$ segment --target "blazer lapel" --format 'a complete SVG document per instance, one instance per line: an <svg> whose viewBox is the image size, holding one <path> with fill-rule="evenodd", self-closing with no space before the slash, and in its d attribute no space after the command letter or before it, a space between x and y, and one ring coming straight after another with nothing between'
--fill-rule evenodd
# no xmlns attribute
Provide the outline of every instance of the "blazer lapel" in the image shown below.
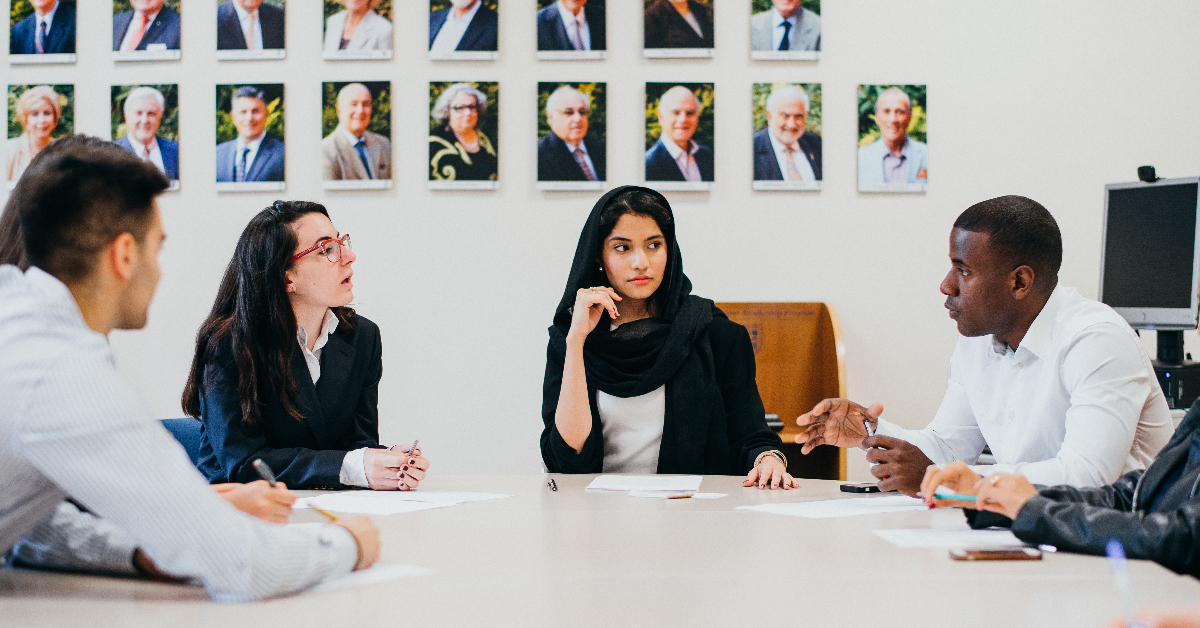
<svg viewBox="0 0 1200 628"><path fill-rule="evenodd" d="M483 34L482 20L480 18L480 13L486 8L481 5L473 17L456 48L458 51L469 50L473 50L477 41Z"/></svg>
<svg viewBox="0 0 1200 628"><path fill-rule="evenodd" d="M262 141L251 165L245 176L245 181L259 181L261 174L267 169L267 163L274 157L272 152L274 140L270 136L266 136ZM235 165L237 158L235 153Z"/></svg>
<svg viewBox="0 0 1200 628"><path fill-rule="evenodd" d="M323 411L326 442L335 443L347 426L334 419L343 413L345 402L342 398L355 361L356 351L336 333L330 336L321 354L321 375L315 388L316 395Z"/></svg>
<svg viewBox="0 0 1200 628"><path fill-rule="evenodd" d="M358 179L370 179L357 152L354 147L345 136L340 127L335 132L335 142L338 152L346 167L355 175L347 178Z"/></svg>
<svg viewBox="0 0 1200 628"><path fill-rule="evenodd" d="M313 384L304 355L301 350L297 350L293 357L293 379L297 387L296 409L301 412L304 421L312 433L320 449L325 449L327 444L324 426L326 422L317 391Z"/></svg>
<svg viewBox="0 0 1200 628"><path fill-rule="evenodd" d="M157 43L156 39L158 35L162 30L164 26L164 16L160 13L144 34L135 50L147 50L147 46L151 43Z"/></svg>

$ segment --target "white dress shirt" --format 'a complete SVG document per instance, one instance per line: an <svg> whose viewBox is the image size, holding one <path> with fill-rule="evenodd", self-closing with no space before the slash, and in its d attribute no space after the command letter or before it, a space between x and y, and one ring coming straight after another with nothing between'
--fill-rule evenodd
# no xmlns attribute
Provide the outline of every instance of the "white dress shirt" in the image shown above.
<svg viewBox="0 0 1200 628"><path fill-rule="evenodd" d="M791 24L790 28L786 29L788 33L789 49L791 49L797 29L799 25L799 19L802 12L799 7L788 19L783 17L777 8L772 7L771 11L772 41L772 50L778 50L783 40L783 36L785 29L782 25L786 22Z"/></svg>
<svg viewBox="0 0 1200 628"><path fill-rule="evenodd" d="M238 18L246 43L248 50L263 50L263 43L261 23L258 9L252 12L247 11L235 0L232 4Z"/></svg>
<svg viewBox="0 0 1200 628"><path fill-rule="evenodd" d="M312 350L308 349L307 344L308 336L302 324L297 326L297 339L314 385L316 385L321 375L321 368L320 359L329 338L336 330L339 323L338 319L331 309L327 309L323 319L321 331L315 342ZM339 481L344 485L363 487L369 487L366 476L364 459L365 447L347 453L343 460L339 474Z"/></svg>
<svg viewBox="0 0 1200 628"><path fill-rule="evenodd" d="M258 137L246 143L240 135L237 139L236 150L234 156L234 170L236 174L238 161L242 153L245 148L250 148L250 152L246 155L245 162L245 174L248 179L252 166L262 142L266 136L265 129Z"/></svg>
<svg viewBox="0 0 1200 628"><path fill-rule="evenodd" d="M806 155L801 149L797 141L790 146L793 150L792 160L801 177L800 181L809 182L816 182L815 173ZM784 180L788 180L787 153L787 147L778 140L772 132L767 133Z"/></svg>
<svg viewBox="0 0 1200 628"><path fill-rule="evenodd" d="M42 29L42 25L45 24L45 37L49 37L52 27L53 20L60 2L56 2L49 12L36 16L37 23L35 25L35 39L38 35L38 32Z"/></svg>
<svg viewBox="0 0 1200 628"><path fill-rule="evenodd" d="M664 137L662 143L675 161L686 181L691 182L702 182L702 177L694 156L698 152L699 146L696 142L689 140L689 150L686 152L673 141L668 138Z"/></svg>
<svg viewBox="0 0 1200 628"><path fill-rule="evenodd" d="M152 138L149 146L145 145L131 135L128 136L130 144L134 149L137 157L153 164L162 172L166 172L159 144L156 136ZM147 150L150 152L147 157Z"/></svg>
<svg viewBox="0 0 1200 628"><path fill-rule="evenodd" d="M139 14L135 11L127 28L119 50L124 51L131 51L136 49L136 46L140 44L140 39L145 36L145 32L148 32L155 21L159 12L155 12L150 18L146 25L145 29L137 41L133 41L133 37L137 32L139 25L140 18Z"/></svg>
<svg viewBox="0 0 1200 628"><path fill-rule="evenodd" d="M601 419L604 442L604 454L602 469L604 473L623 473L656 474L665 420L665 385L645 394L629 398L619 398L597 390L597 409Z"/></svg>
<svg viewBox="0 0 1200 628"><path fill-rule="evenodd" d="M579 50L592 51L590 33L590 28L586 19L586 12L581 8L578 15L573 14L559 0L556 5L569 38L573 44L577 42L577 38L582 41Z"/></svg>
<svg viewBox="0 0 1200 628"><path fill-rule="evenodd" d="M448 53L456 51L458 45L466 30L482 4L482 0L477 0L472 8L460 18L455 18L455 8L450 8L443 24L430 48L430 52L439 53Z"/></svg>
<svg viewBox="0 0 1200 628"><path fill-rule="evenodd" d="M961 337L951 359L951 376L945 397L933 420L924 430L905 430L881 419L877 434L901 438L919 447L933 462L941 464L960 460L972 465L987 444L999 464L973 467L980 475L1001 472L1022 474L1033 484L1091 487L1109 484L1128 471L1145 468L1172 436L1173 426L1169 409L1143 345L1128 324L1108 306L1083 297L1073 288L1058 286L1015 350L989 336Z"/></svg>
<svg viewBox="0 0 1200 628"><path fill-rule="evenodd" d="M266 523L236 509L216 494L192 464L182 446L155 420L133 385L117 372L107 337L88 328L69 290L62 282L35 267L24 273L10 265L0 266L0 344L6 351L0 366L0 496L0 550L39 564L130 573L134 547L139 548L165 573L199 582L213 598L225 600L254 599L302 590L331 575L349 572L357 561L356 541L345 529L327 524L278 525ZM69 497L91 511L86 514L65 501Z"/></svg>

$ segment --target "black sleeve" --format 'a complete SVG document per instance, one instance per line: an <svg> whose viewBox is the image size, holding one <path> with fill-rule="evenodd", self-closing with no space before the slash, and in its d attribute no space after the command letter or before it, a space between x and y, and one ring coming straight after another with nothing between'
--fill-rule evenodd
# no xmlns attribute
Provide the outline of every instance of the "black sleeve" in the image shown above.
<svg viewBox="0 0 1200 628"><path fill-rule="evenodd" d="M212 448L213 459L202 460L202 470L211 482L250 482L261 478L251 464L257 458L262 458L289 488L342 487L339 480L341 465L347 450L316 450L298 447L284 448L272 448L267 445L265 432L261 424L250 425L242 420L236 367L231 364L209 363L205 368L201 403L203 428L206 441Z"/></svg>
<svg viewBox="0 0 1200 628"><path fill-rule="evenodd" d="M777 434L768 427L765 420L765 410L756 384L756 366L752 343L745 327L723 318L718 318L709 326L710 340L716 365L717 376L724 402L731 456L731 472L737 474L747 473L752 469L755 458L764 451L781 449L782 442Z"/></svg>
<svg viewBox="0 0 1200 628"><path fill-rule="evenodd" d="M589 394L592 418L592 428L581 452L577 452L563 440L557 429L555 422L555 417L562 384L563 363L552 346L548 346L542 410L544 429L541 435L540 444L544 463L548 471L554 473L598 473L602 471L603 463L603 449L602 428L595 405L594 394L589 389Z"/></svg>
<svg viewBox="0 0 1200 628"><path fill-rule="evenodd" d="M349 445L350 450L365 448L387 448L379 443L378 398L378 387L382 377L381 338L378 326L372 324L368 326L360 322L364 327L359 333L369 333L371 338L368 361L362 389L355 411L354 430L352 441Z"/></svg>
<svg viewBox="0 0 1200 628"><path fill-rule="evenodd" d="M1048 487L1036 485L1039 495L1056 501L1082 503L1100 507L1128 511L1132 510L1132 493L1143 471L1139 470L1131 472L1120 478L1114 484L1095 488L1079 488L1065 485ZM997 513L964 509L964 513L971 528L980 529L991 527L1011 527L1012 520Z"/></svg>

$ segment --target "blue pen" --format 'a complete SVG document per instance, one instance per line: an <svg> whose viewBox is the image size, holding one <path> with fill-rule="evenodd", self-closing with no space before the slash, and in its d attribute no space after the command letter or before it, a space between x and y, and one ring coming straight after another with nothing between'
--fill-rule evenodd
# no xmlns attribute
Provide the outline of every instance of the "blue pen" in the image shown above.
<svg viewBox="0 0 1200 628"><path fill-rule="evenodd" d="M1115 538L1108 541L1106 548L1110 570L1113 576L1121 600L1126 628L1145 628L1144 624L1136 620L1136 605L1133 594L1132 586L1127 567L1126 556L1121 542Z"/></svg>

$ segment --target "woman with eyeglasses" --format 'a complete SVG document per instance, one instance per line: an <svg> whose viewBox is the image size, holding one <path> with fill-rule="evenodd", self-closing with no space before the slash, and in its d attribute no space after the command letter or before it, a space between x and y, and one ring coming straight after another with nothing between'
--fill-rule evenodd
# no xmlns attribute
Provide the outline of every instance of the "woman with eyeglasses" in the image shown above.
<svg viewBox="0 0 1200 628"><path fill-rule="evenodd" d="M467 83L456 83L448 87L440 94L431 111L434 126L428 139L430 155L430 181L496 180L498 167L497 152L490 139L478 127L487 110L487 99L484 93Z"/></svg>
<svg viewBox="0 0 1200 628"><path fill-rule="evenodd" d="M779 437L766 425L764 408L756 385L754 350L746 328L728 319L713 301L691 294L691 282L684 273L670 205L658 191L627 185L608 192L596 204L583 227L568 280L551 325L544 385L542 453L547 470L554 473L635 473L744 475L744 486L777 489L798 488L798 484L787 471Z"/></svg>
<svg viewBox="0 0 1200 628"><path fill-rule="evenodd" d="M352 265L356 258L347 235L338 234L322 204L299 201L277 201L254 217L243 231L221 283L214 307L198 332L192 368L181 400L186 413L203 421L200 469L211 482L247 482L259 478L252 461L261 458L289 488L332 488L361 487L379 490L411 490L423 479L430 463L411 445L380 446L378 430L378 387L382 371L379 327L347 306L353 300Z"/></svg>

